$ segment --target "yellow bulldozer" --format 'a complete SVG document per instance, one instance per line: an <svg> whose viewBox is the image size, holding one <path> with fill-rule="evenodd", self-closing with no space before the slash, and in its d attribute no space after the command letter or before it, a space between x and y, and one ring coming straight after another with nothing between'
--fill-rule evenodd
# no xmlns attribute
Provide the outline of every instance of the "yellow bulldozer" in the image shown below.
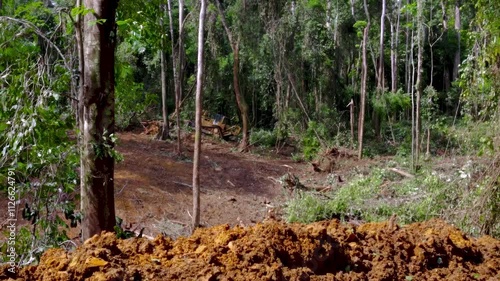
<svg viewBox="0 0 500 281"><path fill-rule="evenodd" d="M227 119L224 115L216 114L211 118L208 113L204 111L202 118L202 132L209 135L213 135L214 137L226 139L240 135L241 130L240 126L235 125L231 126L227 125Z"/></svg>

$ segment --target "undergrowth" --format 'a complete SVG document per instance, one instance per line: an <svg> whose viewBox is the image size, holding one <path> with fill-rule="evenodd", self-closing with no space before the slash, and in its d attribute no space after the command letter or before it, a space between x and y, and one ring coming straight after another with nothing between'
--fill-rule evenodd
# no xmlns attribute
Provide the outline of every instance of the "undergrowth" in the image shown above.
<svg viewBox="0 0 500 281"><path fill-rule="evenodd" d="M492 185L491 177L486 177L476 182L473 177L485 169L469 161L449 173L439 172L430 168L423 171L414 178L403 178L388 169L380 168L374 169L368 176L359 175L345 186L338 187L326 194L303 191L296 192L285 205L285 219L289 222L298 222L305 223L334 218L345 220L360 220L369 222L386 220L396 213L400 226L433 218L440 218L454 224L465 232L472 235L489 234L495 237L500 237L500 220L498 216L498 204L499 200L498 183Z"/></svg>

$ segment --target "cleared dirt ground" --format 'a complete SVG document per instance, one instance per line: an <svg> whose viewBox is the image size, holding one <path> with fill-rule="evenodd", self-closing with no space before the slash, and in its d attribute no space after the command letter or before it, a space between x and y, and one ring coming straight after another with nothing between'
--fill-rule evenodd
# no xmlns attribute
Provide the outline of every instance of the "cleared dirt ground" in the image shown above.
<svg viewBox="0 0 500 281"><path fill-rule="evenodd" d="M116 203L117 215L125 220L127 227L138 230L145 226L144 233L153 236L162 232L174 237L191 232L187 227L191 221L192 207L192 146L183 147L183 157L178 157L174 150L175 144L156 141L147 135L125 133L120 135L120 144L117 149L123 154L125 160L117 165L115 174L116 186ZM275 207L280 199L286 194L277 180L291 170L300 170L298 164L281 156L264 157L251 153L238 153L235 149L235 143L221 142L208 137L203 140L200 170L201 194L201 222L205 227L226 223L232 225L249 225L263 220L267 215L270 208ZM189 134L185 143L191 143Z"/></svg>
<svg viewBox="0 0 500 281"><path fill-rule="evenodd" d="M303 184L318 190L327 187L329 173L316 171L310 163L296 163L290 160L290 147L278 153L272 151L243 153L236 152L236 144L205 138L203 142L201 168L201 218L203 227L189 237L192 208L191 178L192 174L192 146L184 147L183 157L176 156L174 143L154 141L151 136L132 133L122 133L118 149L126 159L116 166L115 189L117 215L123 219L125 228L137 232L144 227L144 235L156 239L138 238L119 240L111 233L91 238L73 252L56 249L47 250L38 266L18 268L15 275L7 271L8 267L0 267L0 280L500 280L500 241L487 236L477 239L469 238L457 229L437 219L400 228L395 220L381 223L362 224L355 222L343 224L336 220L314 223L309 225L287 224L273 219L273 214L292 191L284 188L282 176L288 173L298 176ZM363 173L384 159L358 161L347 153L334 152L334 162L316 164L322 169L333 168L335 186L340 189L352 173ZM191 136L186 134L184 143L192 143ZM75 230L71 235L78 243L78 234Z"/></svg>

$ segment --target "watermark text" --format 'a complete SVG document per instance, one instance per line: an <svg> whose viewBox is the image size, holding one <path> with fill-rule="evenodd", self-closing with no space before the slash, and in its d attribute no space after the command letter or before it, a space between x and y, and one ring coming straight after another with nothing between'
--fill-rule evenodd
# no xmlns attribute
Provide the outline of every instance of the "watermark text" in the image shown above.
<svg viewBox="0 0 500 281"><path fill-rule="evenodd" d="M9 266L8 271L15 274L16 266L15 268L17 255L15 244L16 244L17 226L17 207L16 203L17 199L16 196L17 194L15 176L15 172L14 168L9 168L8 171L7 183L8 185L8 193L7 212L8 216L7 223L7 228L8 232L6 254L8 261Z"/></svg>

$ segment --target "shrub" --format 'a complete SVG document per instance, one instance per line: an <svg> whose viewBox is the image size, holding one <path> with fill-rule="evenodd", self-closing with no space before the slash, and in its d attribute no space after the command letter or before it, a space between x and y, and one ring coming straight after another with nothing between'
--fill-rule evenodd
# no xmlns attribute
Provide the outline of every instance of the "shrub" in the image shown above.
<svg viewBox="0 0 500 281"><path fill-rule="evenodd" d="M266 147L273 147L277 142L278 138L275 132L276 131L271 131L263 129L253 129L250 135L250 144L253 145L261 146Z"/></svg>
<svg viewBox="0 0 500 281"><path fill-rule="evenodd" d="M460 227L463 231L472 235L489 234L495 237L500 237L500 219L498 215L500 194L498 186L491 177L487 177L473 188L468 187L473 183L470 176L480 168L466 164L450 175L445 175L425 170L414 178L403 179L396 184L389 184L394 181L393 174L383 169L375 169L367 176L358 176L347 185L332 191L326 196L310 192L300 192L288 201L284 210L285 219L290 222L297 222L308 223L335 217L343 219L361 219L367 221L378 221L387 220L392 214L396 214L398 218L398 223L402 225L434 218L442 218ZM498 167L489 173L498 177ZM382 190L390 195L381 194Z"/></svg>

